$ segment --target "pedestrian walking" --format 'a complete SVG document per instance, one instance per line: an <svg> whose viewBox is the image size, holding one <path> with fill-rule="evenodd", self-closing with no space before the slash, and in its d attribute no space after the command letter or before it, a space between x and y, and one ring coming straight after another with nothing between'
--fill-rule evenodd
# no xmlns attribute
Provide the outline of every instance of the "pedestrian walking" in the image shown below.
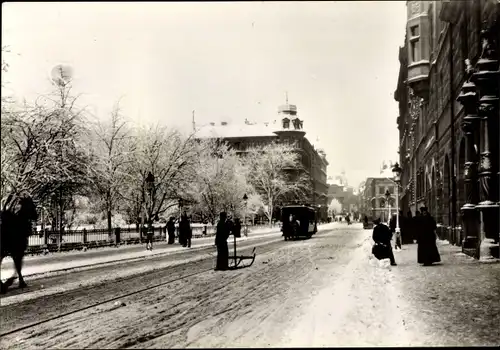
<svg viewBox="0 0 500 350"><path fill-rule="evenodd" d="M376 243L373 247L372 252L379 260L387 258L391 259L390 260L391 266L397 266L392 249L391 244L392 234L388 226L380 222L382 221L378 218L374 220L375 226L373 230L372 240Z"/></svg>
<svg viewBox="0 0 500 350"><path fill-rule="evenodd" d="M399 211L400 218L400 233L396 232L397 221L397 217L395 213L390 220L389 226L392 234L395 235L395 250L400 250L402 249L401 242L401 234L402 222L401 218L402 214L402 211Z"/></svg>
<svg viewBox="0 0 500 350"><path fill-rule="evenodd" d="M229 256L227 240L231 232L230 229L230 225L227 219L227 215L225 212L221 212L219 222L217 223L216 230L215 244L217 248L217 258L215 270L228 270L228 260Z"/></svg>
<svg viewBox="0 0 500 350"><path fill-rule="evenodd" d="M403 233L402 234L402 243L405 244L409 244L413 243L414 236L413 229L413 221L412 212L409 210L405 219L405 228Z"/></svg>
<svg viewBox="0 0 500 350"><path fill-rule="evenodd" d="M421 207L420 210L422 214L420 218L420 225L419 230L417 233L417 241L418 245L417 252L417 259L419 264L423 264L423 266L429 266L436 262L440 262L440 255L437 248L436 241L436 235L435 231L437 226L435 220L428 211L427 207Z"/></svg>
<svg viewBox="0 0 500 350"><path fill-rule="evenodd" d="M173 244L175 241L175 218L171 216L167 224L168 240L168 244Z"/></svg>
<svg viewBox="0 0 500 350"><path fill-rule="evenodd" d="M152 251L153 249L154 227L153 229L152 225L151 227L148 227L146 231L146 249Z"/></svg>
<svg viewBox="0 0 500 350"><path fill-rule="evenodd" d="M417 239L419 233L421 229L421 214L419 210L416 210L416 214L412 219L412 224L413 236L412 238L414 242L417 241L418 237Z"/></svg>
<svg viewBox="0 0 500 350"><path fill-rule="evenodd" d="M181 218L179 225L179 233L180 239L182 236L182 246L185 247L191 247L191 244L192 232L189 220L186 213L185 212Z"/></svg>

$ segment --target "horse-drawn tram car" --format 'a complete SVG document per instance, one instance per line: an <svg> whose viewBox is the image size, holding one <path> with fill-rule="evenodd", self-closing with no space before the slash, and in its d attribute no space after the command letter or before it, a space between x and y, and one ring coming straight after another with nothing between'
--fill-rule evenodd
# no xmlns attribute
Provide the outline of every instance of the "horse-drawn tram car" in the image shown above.
<svg viewBox="0 0 500 350"><path fill-rule="evenodd" d="M309 238L317 232L317 215L316 210L312 207L304 205L290 205L282 207L281 212L282 230L285 241L298 238L299 237L305 237Z"/></svg>

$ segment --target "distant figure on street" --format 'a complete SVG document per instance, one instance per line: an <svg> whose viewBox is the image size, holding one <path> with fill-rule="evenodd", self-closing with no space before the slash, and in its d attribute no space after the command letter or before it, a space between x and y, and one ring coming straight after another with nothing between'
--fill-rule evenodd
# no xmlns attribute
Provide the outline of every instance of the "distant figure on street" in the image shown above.
<svg viewBox="0 0 500 350"><path fill-rule="evenodd" d="M183 247L191 247L191 244L192 232L189 220L186 213L184 213L181 218L180 222L179 223L179 240Z"/></svg>
<svg viewBox="0 0 500 350"><path fill-rule="evenodd" d="M227 215L225 212L221 212L219 221L217 224L216 231L215 244L217 248L217 258L215 270L228 270L228 260L229 256L227 240L231 232L230 229L230 225L227 219Z"/></svg>
<svg viewBox="0 0 500 350"><path fill-rule="evenodd" d="M171 216L167 224L168 240L168 244L174 244L175 240L175 218Z"/></svg>
<svg viewBox="0 0 500 350"><path fill-rule="evenodd" d="M392 235L389 227L382 223L379 217L373 221L376 226L374 226L372 238L376 245L372 251L375 255L375 251L378 250L382 254L383 258L389 257L392 267L397 265L395 261L394 255L392 250L391 243ZM380 259L377 255L376 256Z"/></svg>
<svg viewBox="0 0 500 350"><path fill-rule="evenodd" d="M415 242L421 229L421 220L420 220L422 217L420 211L416 210L416 214L412 219L412 226L413 236L412 238Z"/></svg>
<svg viewBox="0 0 500 350"><path fill-rule="evenodd" d="M396 233L397 219L397 218L396 214L393 214L391 218L389 223L389 227L391 231L392 234L395 235L395 250L400 249L401 249L401 232L400 233ZM399 225L400 231L401 231L402 224L401 212L400 210L400 215L399 219L400 219Z"/></svg>
<svg viewBox="0 0 500 350"><path fill-rule="evenodd" d="M402 243L405 244L409 244L413 243L414 232L413 227L413 220L412 213L410 210L407 212L407 216L405 219L405 229L402 235Z"/></svg>
<svg viewBox="0 0 500 350"><path fill-rule="evenodd" d="M436 241L436 223L434 219L430 214L427 209L427 207L421 207L422 216L420 218L420 225L417 237L417 241L418 245L417 255L418 263L424 266L429 266L436 262L440 262L440 255L437 248Z"/></svg>
<svg viewBox="0 0 500 350"><path fill-rule="evenodd" d="M146 249L152 251L153 249L153 248L154 228L152 226L147 228L145 226L146 234Z"/></svg>
<svg viewBox="0 0 500 350"><path fill-rule="evenodd" d="M345 218L346 221L349 226L351 224L350 219L350 214L347 214Z"/></svg>

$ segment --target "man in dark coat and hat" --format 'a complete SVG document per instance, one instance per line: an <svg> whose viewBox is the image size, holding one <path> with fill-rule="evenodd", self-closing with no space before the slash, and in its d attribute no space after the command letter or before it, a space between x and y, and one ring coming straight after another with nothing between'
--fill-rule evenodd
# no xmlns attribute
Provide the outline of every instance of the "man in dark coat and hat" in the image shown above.
<svg viewBox="0 0 500 350"><path fill-rule="evenodd" d="M418 236L420 231L421 231L421 220L422 216L419 210L416 210L416 214L412 219L412 230L413 240L418 240Z"/></svg>
<svg viewBox="0 0 500 350"><path fill-rule="evenodd" d="M373 221L376 226L374 228L372 237L377 247L374 247L374 249L378 249L379 251L383 250L384 254L383 255L384 257L388 257L392 266L397 266L394 256L391 245L392 234L389 227L382 223L379 217Z"/></svg>
<svg viewBox="0 0 500 350"><path fill-rule="evenodd" d="M217 224L216 231L215 244L217 248L217 259L216 266L215 270L228 270L228 260L229 256L227 240L231 232L231 227L230 223L227 219L227 215L225 212L221 212L219 221Z"/></svg>
<svg viewBox="0 0 500 350"><path fill-rule="evenodd" d="M423 264L423 266L429 266L436 262L440 262L440 255L437 248L436 241L436 223L434 219L430 214L427 209L427 207L421 207L420 210L422 214L419 219L419 225L417 233L417 244L418 242L417 259L419 264Z"/></svg>
<svg viewBox="0 0 500 350"><path fill-rule="evenodd" d="M179 223L179 240L183 247L191 247L192 230L191 229L190 223L188 217L186 213L184 213L181 218L180 222Z"/></svg>

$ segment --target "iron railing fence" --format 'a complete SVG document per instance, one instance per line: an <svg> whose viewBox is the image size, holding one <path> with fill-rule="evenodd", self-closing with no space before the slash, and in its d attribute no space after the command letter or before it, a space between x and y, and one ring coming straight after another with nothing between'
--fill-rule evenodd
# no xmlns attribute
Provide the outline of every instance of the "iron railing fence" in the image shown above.
<svg viewBox="0 0 500 350"><path fill-rule="evenodd" d="M37 254L46 251L65 251L79 249L84 247L91 248L121 244L131 244L144 242L146 238L146 232L141 233L136 227L113 228L111 234L107 228L101 229L88 229L66 230L62 232L49 230L34 232L28 237L28 254ZM191 226L193 239L205 237L215 236L216 226L199 224L192 224ZM167 233L166 226L153 226L154 241L161 241L167 239ZM261 228L269 227L269 225L249 225L249 232ZM178 236L178 225L176 225L176 239Z"/></svg>

